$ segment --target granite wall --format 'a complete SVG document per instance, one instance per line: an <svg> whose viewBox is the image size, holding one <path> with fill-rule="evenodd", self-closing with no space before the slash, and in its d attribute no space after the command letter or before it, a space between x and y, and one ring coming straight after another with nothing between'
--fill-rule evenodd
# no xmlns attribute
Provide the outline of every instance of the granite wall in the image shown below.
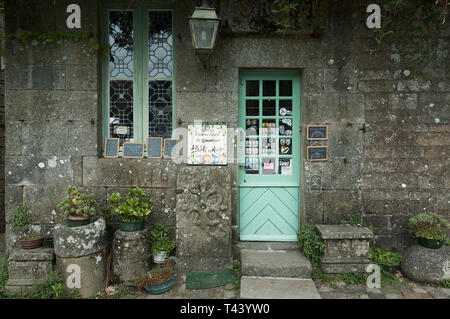
<svg viewBox="0 0 450 319"><path fill-rule="evenodd" d="M218 40L216 49L204 69L192 50L187 18L191 15L196 1L159 1L159 3L176 3L176 112L177 126L182 127L197 120L210 123L227 123L231 129L238 126L238 80L240 70L256 69L275 70L298 70L301 75L301 165L300 204L301 224L339 223L345 214L361 210L365 222L373 225L376 242L388 248L402 249L413 239L406 230L408 217L424 211L434 211L449 217L449 111L450 82L448 72L449 30L445 26L436 31L425 47L431 58L414 69L408 65L408 58L414 54L409 44L422 40L410 32L408 23L383 41L379 51L370 55L369 50L376 46L372 31L365 26L367 1L340 1L338 6L332 1L327 13L330 22L321 37L311 37L310 31L285 35L260 33L248 28L249 17L258 12L258 1L223 0L214 3L222 20L227 20L231 29ZM38 223L46 232L62 218L55 208L67 185L83 186L97 196L101 205L105 203L107 194L134 186L144 187L155 199L157 208L151 222L162 222L175 228L177 216L176 174L186 166L167 160L145 159L103 159L102 152L101 53L89 51L88 43L63 40L52 43L34 41L24 44L20 40L8 38L6 45L6 107L5 206L7 223L17 207L25 203L40 216ZM69 0L42 2L22 0L6 2L6 33L16 33L22 30L77 32L68 30L65 23L67 5L76 1L82 8L82 31L100 35L102 3L107 1ZM325 162L306 162L303 151L309 145L319 144L305 141L306 124L329 124L329 160ZM231 222L234 242L238 241L238 165L230 162ZM12 246L16 240L7 228L8 246ZM229 152L236 150L236 140L229 144ZM254 10L244 10L246 5Z"/></svg>

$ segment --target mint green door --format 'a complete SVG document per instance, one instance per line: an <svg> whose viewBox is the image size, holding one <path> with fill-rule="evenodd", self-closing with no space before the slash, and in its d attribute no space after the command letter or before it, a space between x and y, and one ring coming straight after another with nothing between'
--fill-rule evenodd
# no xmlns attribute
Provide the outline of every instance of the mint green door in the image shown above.
<svg viewBox="0 0 450 319"><path fill-rule="evenodd" d="M240 144L239 155L239 220L240 240L247 241L296 241L299 227L300 136L300 75L296 72L244 72L240 74L239 87L239 126L245 130L245 140Z"/></svg>

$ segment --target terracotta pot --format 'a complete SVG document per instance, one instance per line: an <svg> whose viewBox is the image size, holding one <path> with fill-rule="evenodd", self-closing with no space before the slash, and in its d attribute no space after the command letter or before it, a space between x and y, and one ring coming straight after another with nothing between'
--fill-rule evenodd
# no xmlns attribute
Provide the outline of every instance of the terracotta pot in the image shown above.
<svg viewBox="0 0 450 319"><path fill-rule="evenodd" d="M67 220L67 226L70 227L78 227L86 225L90 223L90 217L68 215Z"/></svg>
<svg viewBox="0 0 450 319"><path fill-rule="evenodd" d="M41 236L40 238L32 240L19 240L20 244L23 249L33 249L41 247L45 238L45 236Z"/></svg>

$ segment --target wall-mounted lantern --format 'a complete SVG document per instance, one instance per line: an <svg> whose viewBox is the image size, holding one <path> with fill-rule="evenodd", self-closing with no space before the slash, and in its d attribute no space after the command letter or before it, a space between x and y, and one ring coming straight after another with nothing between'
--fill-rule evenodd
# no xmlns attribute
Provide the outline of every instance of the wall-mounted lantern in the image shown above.
<svg viewBox="0 0 450 319"><path fill-rule="evenodd" d="M215 44L217 37L220 20L217 15L215 9L210 6L207 0L204 0L201 7L196 7L192 15L189 19L189 22L192 40L193 47L202 62L206 61L214 50Z"/></svg>

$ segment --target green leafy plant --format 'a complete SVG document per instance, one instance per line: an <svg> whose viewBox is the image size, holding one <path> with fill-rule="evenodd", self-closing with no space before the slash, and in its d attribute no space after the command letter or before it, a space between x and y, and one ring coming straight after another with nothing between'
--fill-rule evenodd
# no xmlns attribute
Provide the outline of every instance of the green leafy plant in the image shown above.
<svg viewBox="0 0 450 319"><path fill-rule="evenodd" d="M75 289L71 289L67 294L65 291L65 286L63 282L63 277L58 269L55 269L45 277L45 279L40 282L34 284L32 290L24 294L23 298L32 299L71 299L80 298L79 292Z"/></svg>
<svg viewBox="0 0 450 319"><path fill-rule="evenodd" d="M442 287L445 288L449 289L450 287L450 279L444 279L442 282Z"/></svg>
<svg viewBox="0 0 450 319"><path fill-rule="evenodd" d="M401 262L403 257L399 254L392 252L380 247L371 246L369 250L368 258L374 262L375 263L379 265L398 266Z"/></svg>
<svg viewBox="0 0 450 319"><path fill-rule="evenodd" d="M128 188L128 196L121 196L118 192L114 193L109 196L108 201L113 207L115 215L119 216L122 221L145 221L150 215L154 208L151 204L153 199L142 189L137 187L135 188Z"/></svg>
<svg viewBox="0 0 450 319"><path fill-rule="evenodd" d="M311 263L317 265L319 262L320 258L323 254L325 247L325 245L315 228L316 227L310 226L306 226L297 233L299 247L305 256L305 257L309 259Z"/></svg>
<svg viewBox="0 0 450 319"><path fill-rule="evenodd" d="M341 272L338 277L340 281L344 282L347 285L358 285L365 284L367 281L368 274L361 272L357 272L347 273Z"/></svg>
<svg viewBox="0 0 450 319"><path fill-rule="evenodd" d="M228 267L227 268L227 269L235 272L236 274L236 280L233 284L233 289L238 289L240 288L241 272L241 265L239 261L240 260L234 259L233 261L233 265Z"/></svg>
<svg viewBox="0 0 450 319"><path fill-rule="evenodd" d="M8 273L8 263L9 253L6 253L0 262L0 299L5 299L7 298L4 288L9 276Z"/></svg>
<svg viewBox="0 0 450 319"><path fill-rule="evenodd" d="M367 225L367 224L363 222L361 214L359 211L355 211L355 212L348 214L344 215L344 218L340 221L341 225L351 225L355 226L359 225L363 227L366 227L372 231L373 231L373 229L372 225Z"/></svg>
<svg viewBox="0 0 450 319"><path fill-rule="evenodd" d="M175 241L169 237L169 227L166 227L161 224L156 224L151 231L150 234L151 251L155 254L165 251L168 255L175 249L176 245Z"/></svg>
<svg viewBox="0 0 450 319"><path fill-rule="evenodd" d="M70 185L66 191L67 196L57 205L58 210L59 209L66 215L82 217L89 217L95 215L96 213L94 196L91 194L86 194L81 190Z"/></svg>
<svg viewBox="0 0 450 319"><path fill-rule="evenodd" d="M30 230L30 226L33 221L36 220L37 216L36 214L30 211L26 205L23 205L16 210L12 217L11 222L11 227L12 231L20 236L21 240L33 240L42 237L42 235L34 231Z"/></svg>
<svg viewBox="0 0 450 319"><path fill-rule="evenodd" d="M447 241L447 233L450 227L450 223L443 217L437 214L433 213L421 213L409 219L409 224L410 230L416 237L429 239L433 239L441 241Z"/></svg>
<svg viewBox="0 0 450 319"><path fill-rule="evenodd" d="M157 285L161 284L166 283L173 278L174 274L173 267L166 265L162 267L155 268L143 275L135 278L135 284L136 288L142 291L146 289L151 285Z"/></svg>

